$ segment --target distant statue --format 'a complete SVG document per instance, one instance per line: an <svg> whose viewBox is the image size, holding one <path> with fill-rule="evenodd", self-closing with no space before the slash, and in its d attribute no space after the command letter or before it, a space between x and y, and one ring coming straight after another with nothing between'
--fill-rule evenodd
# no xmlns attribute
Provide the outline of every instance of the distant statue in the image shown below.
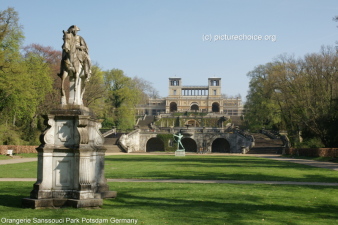
<svg viewBox="0 0 338 225"><path fill-rule="evenodd" d="M183 137L183 136L179 131L178 135L175 135L174 133L174 137L177 137L177 144L178 142L177 150L185 150L183 145L181 141L181 140ZM180 145L182 148L183 149L180 149Z"/></svg>
<svg viewBox="0 0 338 225"><path fill-rule="evenodd" d="M64 34L63 37L64 42L62 46L62 56L61 63L60 74L57 74L62 78L61 97L61 105L67 105L67 101L65 91L64 82L67 77L69 77L70 85L69 104L78 105L83 105L83 95L85 91L85 83L88 82L91 75L91 62L89 57L87 44L83 38L76 33L80 30L76 25L71 25L67 31L63 31Z"/></svg>

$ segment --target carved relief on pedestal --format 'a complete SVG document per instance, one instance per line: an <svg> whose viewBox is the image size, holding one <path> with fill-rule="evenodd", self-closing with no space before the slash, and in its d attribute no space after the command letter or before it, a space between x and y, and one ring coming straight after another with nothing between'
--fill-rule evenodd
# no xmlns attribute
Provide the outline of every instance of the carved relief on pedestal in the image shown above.
<svg viewBox="0 0 338 225"><path fill-rule="evenodd" d="M44 135L43 139L45 144L52 144L50 145L54 144L54 135L55 123L54 116L48 116L49 120L48 118L48 124L50 127L44 132L43 137Z"/></svg>
<svg viewBox="0 0 338 225"><path fill-rule="evenodd" d="M73 127L71 123L71 121L65 121L63 122L59 122L58 125L57 130L58 138L61 142L65 142L65 145L70 140L74 139L73 138L71 130Z"/></svg>
<svg viewBox="0 0 338 225"><path fill-rule="evenodd" d="M65 146L69 146L78 144L76 136L77 136L74 127L75 122L74 120L65 118L66 119L55 119L55 144L58 145Z"/></svg>
<svg viewBox="0 0 338 225"><path fill-rule="evenodd" d="M102 126L101 123L95 122L94 127L94 145L97 146L102 146L104 144L104 140L105 140L102 134L99 130Z"/></svg>

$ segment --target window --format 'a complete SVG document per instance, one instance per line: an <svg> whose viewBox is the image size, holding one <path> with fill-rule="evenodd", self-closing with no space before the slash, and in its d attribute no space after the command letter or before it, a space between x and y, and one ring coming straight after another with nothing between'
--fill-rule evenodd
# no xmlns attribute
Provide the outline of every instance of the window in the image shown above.
<svg viewBox="0 0 338 225"><path fill-rule="evenodd" d="M216 95L217 91L216 90L212 90L214 91L214 95Z"/></svg>
<svg viewBox="0 0 338 225"><path fill-rule="evenodd" d="M210 85L211 86L219 86L219 80L211 80Z"/></svg>
<svg viewBox="0 0 338 225"><path fill-rule="evenodd" d="M172 80L171 82L171 86L179 86L179 81L177 80Z"/></svg>

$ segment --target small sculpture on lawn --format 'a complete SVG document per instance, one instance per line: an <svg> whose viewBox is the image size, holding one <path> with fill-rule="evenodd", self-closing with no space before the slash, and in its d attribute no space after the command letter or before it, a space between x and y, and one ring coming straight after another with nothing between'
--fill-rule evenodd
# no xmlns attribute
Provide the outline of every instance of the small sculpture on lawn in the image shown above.
<svg viewBox="0 0 338 225"><path fill-rule="evenodd" d="M183 139L183 134L182 136L181 132L179 132L178 135L173 134L175 135L173 136L177 138L176 142L177 140L178 145L177 146L177 150L185 150L183 145L181 141L182 137ZM182 148L183 149L180 149L180 145Z"/></svg>

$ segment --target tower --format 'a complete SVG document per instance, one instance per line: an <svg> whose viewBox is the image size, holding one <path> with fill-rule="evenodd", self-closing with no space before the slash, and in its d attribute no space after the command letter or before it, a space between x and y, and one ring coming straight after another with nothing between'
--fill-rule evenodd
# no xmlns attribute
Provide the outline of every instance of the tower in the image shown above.
<svg viewBox="0 0 338 225"><path fill-rule="evenodd" d="M221 95L221 78L208 78L208 85L209 93L209 97L220 97Z"/></svg>
<svg viewBox="0 0 338 225"><path fill-rule="evenodd" d="M181 79L182 78L173 77L175 78L169 78L169 95L170 97L174 96L178 96L181 95L182 84Z"/></svg>

